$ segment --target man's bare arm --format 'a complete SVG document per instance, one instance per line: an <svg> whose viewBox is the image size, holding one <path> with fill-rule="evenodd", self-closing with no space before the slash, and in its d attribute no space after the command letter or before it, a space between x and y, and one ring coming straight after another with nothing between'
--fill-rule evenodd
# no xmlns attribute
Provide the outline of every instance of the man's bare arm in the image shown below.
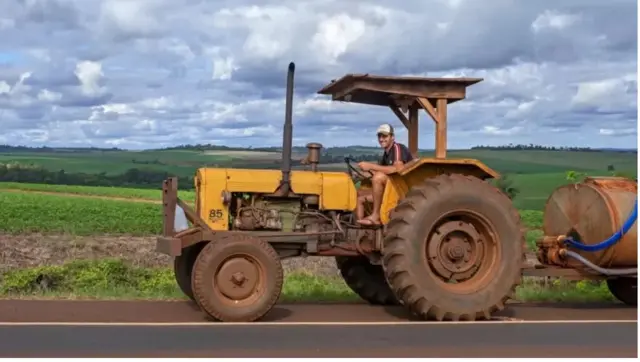
<svg viewBox="0 0 640 362"><path fill-rule="evenodd" d="M389 174L400 171L403 168L404 164L402 161L395 161L393 165L389 166L385 166L377 164L371 163L370 170L373 171L377 172L381 172L385 174Z"/></svg>

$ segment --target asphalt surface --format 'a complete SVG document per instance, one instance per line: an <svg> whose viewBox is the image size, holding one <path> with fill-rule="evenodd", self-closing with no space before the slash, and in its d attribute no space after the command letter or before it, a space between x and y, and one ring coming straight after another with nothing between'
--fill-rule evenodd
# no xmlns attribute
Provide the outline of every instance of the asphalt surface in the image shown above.
<svg viewBox="0 0 640 362"><path fill-rule="evenodd" d="M638 357L637 309L619 305L513 304L493 321L451 323L415 322L400 308L385 308L359 304L351 305L277 305L263 321L243 324L225 324L208 322L193 304L184 302L129 302L17 301L0 301L0 357Z"/></svg>

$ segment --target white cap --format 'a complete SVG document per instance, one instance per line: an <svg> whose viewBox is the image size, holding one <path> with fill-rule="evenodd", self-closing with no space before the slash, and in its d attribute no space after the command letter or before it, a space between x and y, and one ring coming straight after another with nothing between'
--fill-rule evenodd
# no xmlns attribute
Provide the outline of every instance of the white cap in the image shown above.
<svg viewBox="0 0 640 362"><path fill-rule="evenodd" d="M394 134L394 128L389 124L383 124L379 126L377 130L377 134L386 134L384 135Z"/></svg>

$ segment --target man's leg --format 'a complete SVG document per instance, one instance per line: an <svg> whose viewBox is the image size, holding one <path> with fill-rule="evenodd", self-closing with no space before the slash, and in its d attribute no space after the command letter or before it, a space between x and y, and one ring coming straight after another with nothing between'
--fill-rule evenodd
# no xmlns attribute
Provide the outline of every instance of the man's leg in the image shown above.
<svg viewBox="0 0 640 362"><path fill-rule="evenodd" d="M365 203L367 202L371 202L373 201L372 190L370 189L366 189L364 190L360 190L358 193L358 200L357 204L356 213L357 220L362 220L365 216Z"/></svg>
<svg viewBox="0 0 640 362"><path fill-rule="evenodd" d="M373 210L371 214L366 218L360 219L360 223L365 224L380 224L380 211L383 194L388 178L386 174L379 172L375 172L372 179L373 199Z"/></svg>

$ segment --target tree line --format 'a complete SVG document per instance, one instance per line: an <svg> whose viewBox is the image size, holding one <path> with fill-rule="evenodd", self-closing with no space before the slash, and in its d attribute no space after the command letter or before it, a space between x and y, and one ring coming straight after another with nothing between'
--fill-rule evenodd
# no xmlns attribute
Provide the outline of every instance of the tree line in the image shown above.
<svg viewBox="0 0 640 362"><path fill-rule="evenodd" d="M617 150L596 149L588 147L549 146L538 145L534 144L513 144L509 143L511 144L498 146L480 145L471 147L471 150L484 150L507 151L537 150L552 151L587 152L638 152L635 150Z"/></svg>
<svg viewBox="0 0 640 362"><path fill-rule="evenodd" d="M76 173L68 173L63 170L57 171L51 171L37 167L27 167L19 165L0 165L0 182L13 182L66 185L99 186L124 187L158 189L162 183L166 178L174 176L166 172L151 170L132 168L121 174L109 175L103 172L98 174ZM194 187L194 181L193 177L178 176L179 181L178 185L181 190L192 190Z"/></svg>

